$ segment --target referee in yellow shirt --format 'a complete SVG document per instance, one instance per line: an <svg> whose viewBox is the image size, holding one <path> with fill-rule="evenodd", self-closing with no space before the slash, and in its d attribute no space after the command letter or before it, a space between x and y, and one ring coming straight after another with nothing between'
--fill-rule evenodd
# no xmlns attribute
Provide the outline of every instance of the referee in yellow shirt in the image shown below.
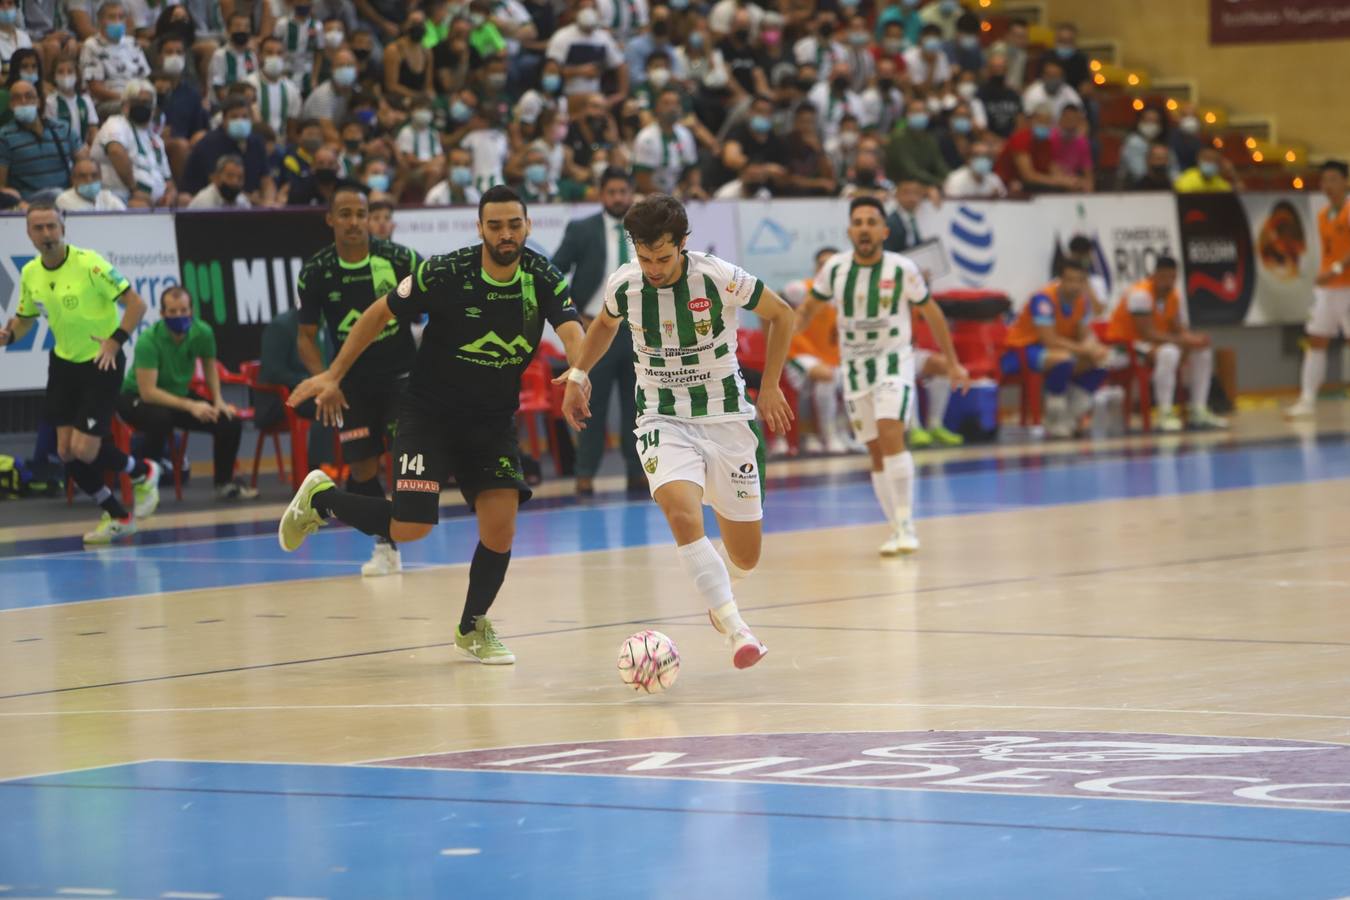
<svg viewBox="0 0 1350 900"><path fill-rule="evenodd" d="M23 266L18 314L0 329L0 347L24 337L40 314L45 315L56 342L50 357L47 390L47 419L57 430L58 450L70 478L104 510L100 526L83 537L86 544L105 544L136 531L135 520L104 482L104 472L128 472L135 486L135 518L151 515L158 503L159 466L153 461L129 457L106 440L126 366L122 347L141 320L147 306L122 275L96 252L67 245L63 216L49 201L30 204L26 216L28 236L40 255ZM124 307L119 320L118 305Z"/></svg>

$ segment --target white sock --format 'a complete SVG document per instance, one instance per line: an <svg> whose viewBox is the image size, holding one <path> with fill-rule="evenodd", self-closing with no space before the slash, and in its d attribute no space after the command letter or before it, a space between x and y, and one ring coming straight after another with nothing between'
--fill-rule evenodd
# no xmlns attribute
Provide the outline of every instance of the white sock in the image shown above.
<svg viewBox="0 0 1350 900"><path fill-rule="evenodd" d="M1175 394L1178 369L1181 357L1180 349L1175 344L1162 344L1157 349L1154 356L1153 386L1155 406L1166 412L1171 410L1175 402Z"/></svg>
<svg viewBox="0 0 1350 900"><path fill-rule="evenodd" d="M1188 360L1189 373L1190 404L1192 409L1201 410L1208 410L1208 400L1213 369L1213 355L1212 348L1207 347L1192 352Z"/></svg>
<svg viewBox="0 0 1350 900"><path fill-rule="evenodd" d="M698 540L677 548L681 563L709 609L713 610L725 627L728 623L729 614L722 612L729 608L731 616L739 620L733 597L730 576L726 565L709 539L705 536Z"/></svg>
<svg viewBox="0 0 1350 900"><path fill-rule="evenodd" d="M900 526L896 518L896 511L895 502L890 482L885 472L871 471L871 479L875 494L879 501L889 525L895 530Z"/></svg>
<svg viewBox="0 0 1350 900"><path fill-rule="evenodd" d="M927 379L925 386L928 402L927 428L930 430L943 425L951 393L951 384L950 379L944 376L938 376Z"/></svg>
<svg viewBox="0 0 1350 900"><path fill-rule="evenodd" d="M837 384L833 381L813 383L812 394L818 431L822 438L828 438L838 434L838 415L839 405Z"/></svg>
<svg viewBox="0 0 1350 900"><path fill-rule="evenodd" d="M1302 365L1300 401L1310 404L1315 402L1319 391L1325 379L1327 366L1327 350L1309 347L1305 352Z"/></svg>
<svg viewBox="0 0 1350 900"><path fill-rule="evenodd" d="M914 468L913 455L908 451L883 458L884 474L891 488L894 505L894 514L898 525L912 520Z"/></svg>

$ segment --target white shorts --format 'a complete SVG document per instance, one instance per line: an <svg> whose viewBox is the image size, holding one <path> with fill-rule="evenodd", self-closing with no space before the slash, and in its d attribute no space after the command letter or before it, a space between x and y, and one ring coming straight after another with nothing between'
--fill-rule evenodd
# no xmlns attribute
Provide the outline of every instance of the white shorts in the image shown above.
<svg viewBox="0 0 1350 900"><path fill-rule="evenodd" d="M1350 339L1350 288L1316 287L1314 291L1314 301L1306 328L1306 333L1313 336L1331 338L1342 335Z"/></svg>
<svg viewBox="0 0 1350 900"><path fill-rule="evenodd" d="M784 369L784 373L789 383L794 390L801 394L808 387L811 381L809 373L815 368L823 364L818 358L807 354L802 354L789 358Z"/></svg>
<svg viewBox="0 0 1350 900"><path fill-rule="evenodd" d="M750 420L715 421L703 424L654 415L639 417L635 430L639 454L653 495L662 486L673 481L689 481L703 488L703 502L723 518L734 521L758 521L762 519L762 489L764 446L757 426Z"/></svg>
<svg viewBox="0 0 1350 900"><path fill-rule="evenodd" d="M901 360L899 374L892 376L881 376L868 392L852 397L845 397L850 423L855 436L861 443L868 443L878 438L877 419L888 419L907 424L917 404L915 389L915 358L913 354L905 354Z"/></svg>

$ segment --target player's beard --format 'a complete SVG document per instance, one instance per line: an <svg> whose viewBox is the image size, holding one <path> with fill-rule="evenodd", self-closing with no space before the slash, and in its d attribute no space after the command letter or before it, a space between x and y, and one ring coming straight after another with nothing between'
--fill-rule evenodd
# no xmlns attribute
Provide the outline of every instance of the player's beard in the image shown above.
<svg viewBox="0 0 1350 900"><path fill-rule="evenodd" d="M499 250L497 245L487 245L489 255L495 264L501 266L505 266L513 264L518 261L522 253L522 245L518 244L514 244L512 249L504 252Z"/></svg>

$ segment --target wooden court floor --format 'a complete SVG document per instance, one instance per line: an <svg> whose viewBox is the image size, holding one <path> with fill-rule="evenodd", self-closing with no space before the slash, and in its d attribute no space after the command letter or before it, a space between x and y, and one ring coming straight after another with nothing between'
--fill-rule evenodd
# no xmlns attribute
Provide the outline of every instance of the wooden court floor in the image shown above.
<svg viewBox="0 0 1350 900"><path fill-rule="evenodd" d="M916 880L901 889L883 865L844 878L865 896L968 896L999 876L1008 896L1336 896L1350 894L1350 765L1335 746L1332 762L1302 765L1287 760L1331 759L1308 741L1350 746L1350 403L1325 403L1317 425L1293 429L1268 412L1247 415L1233 433L920 455L920 555L892 561L874 553L884 533L858 460L771 468L764 561L736 593L746 617L771 652L756 669L737 672L687 583L652 505L617 497L580 509L564 500L521 516L521 542L492 617L519 661L514 667L482 667L456 656L450 639L466 583L469 522L446 520L426 544L405 548L405 575L368 581L354 574L370 542L353 531L326 529L303 553L287 557L267 531L276 509L178 521L165 501L165 533L105 552L70 549L68 538L35 524L10 534L14 553L0 557L0 808L11 803L10 831L0 828L0 898L85 885L95 896L176 896L174 886L148 877L189 877L181 862L144 863L138 874L108 872L72 847L32 861L29 842L55 819L75 832L164 814L128 803L118 810L19 796L82 769L138 782L176 776L148 761L208 766L193 784L221 778L221 791L257 791L252 770L208 768L248 762L342 783L359 762L398 760L456 778L483 762L441 755L546 744L568 760L637 740L644 752L674 752L634 771L596 767L597 781L685 791L665 803L694 803L691 792L733 789L694 770L678 770L679 753L697 758L705 735L722 759L814 759L829 740L862 732L900 735L877 745L922 741L1170 741L1219 768L1197 764L1174 780L1051 790L1049 768L1096 772L1120 748L1011 758L1018 773L937 786L932 780L851 779L848 766L776 779L771 784L814 784L829 803L979 802L970 815L1002 817L1000 804L1081 795L1110 809L1227 810L1217 821L1268 814L1309 817L1260 823L1255 845L1224 849L1222 876L1205 869L1206 853L1160 842L1122 866L1124 849L1085 849L1057 882L1054 853L1002 858L991 844L988 872L941 863L965 838L921 827L873 836L884 845L933 847L931 858L905 868ZM393 851L362 863L369 881L343 883L285 867L282 888L234 872L191 875L200 880L186 896L452 896L454 853L429 861L425 880L396 882L387 865L420 871ZM683 662L678 683L665 696L638 697L621 687L613 665L620 639L650 626L671 635ZM600 860L575 848L628 821L558 825L574 849L556 867L553 896L594 896L614 888ZM474 781L465 790L504 791L526 803L587 770L490 773L517 781ZM536 867L489 839L447 834L442 842L492 855L524 874L501 896L545 896L548 881L533 881ZM1234 746L1264 747L1286 770L1221 768L1233 763L1194 748L1187 737L1225 737ZM816 896L815 870L800 880L762 880L738 896ZM1263 882L1239 860L1297 866L1300 880ZM823 825L822 863L866 837ZM736 852L786 866L787 847L764 838ZM1313 821L1305 847L1260 843ZM699 833L687 853L724 841L709 824L679 825ZM736 807L780 801L736 786ZM1026 811L1011 836L1062 811ZM250 813L222 811L220 821L247 830ZM1200 882L1147 880L1172 868ZM1262 792L1261 784L1323 785Z"/></svg>

